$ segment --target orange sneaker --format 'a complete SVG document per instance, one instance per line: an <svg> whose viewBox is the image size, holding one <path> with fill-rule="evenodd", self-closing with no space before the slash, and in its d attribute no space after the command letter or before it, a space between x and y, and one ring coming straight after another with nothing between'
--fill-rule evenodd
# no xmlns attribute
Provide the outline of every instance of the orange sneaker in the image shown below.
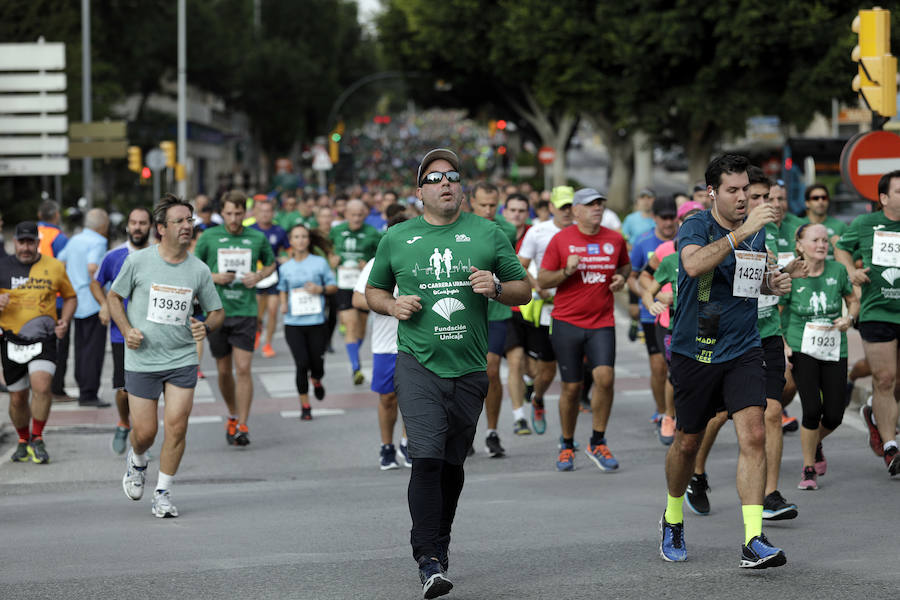
<svg viewBox="0 0 900 600"><path fill-rule="evenodd" d="M268 343L263 346L262 353L265 358L273 358L276 354L270 343Z"/></svg>
<svg viewBox="0 0 900 600"><path fill-rule="evenodd" d="M238 446L246 446L250 444L249 435L249 430L246 424L240 424L237 428L237 432L234 438L234 443Z"/></svg>
<svg viewBox="0 0 900 600"><path fill-rule="evenodd" d="M235 438L237 431L238 424L237 419L228 418L225 425L226 433L226 440L229 445L235 445Z"/></svg>

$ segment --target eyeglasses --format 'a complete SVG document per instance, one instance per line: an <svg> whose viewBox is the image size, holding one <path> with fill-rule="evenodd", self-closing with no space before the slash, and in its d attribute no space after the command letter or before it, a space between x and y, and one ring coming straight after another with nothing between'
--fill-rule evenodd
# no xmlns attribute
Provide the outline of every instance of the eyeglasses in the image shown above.
<svg viewBox="0 0 900 600"><path fill-rule="evenodd" d="M456 171L448 171L444 172L434 171L426 174L422 179L420 186L426 183L433 184L441 183L445 175L449 183L458 183L460 180L460 173Z"/></svg>
<svg viewBox="0 0 900 600"><path fill-rule="evenodd" d="M826 195L815 195L809 197L809 200L813 201L818 200L828 200L828 196Z"/></svg>
<svg viewBox="0 0 900 600"><path fill-rule="evenodd" d="M173 224L177 226L180 226L186 222L192 226L196 223L197 219L191 217L187 217L189 218L185 218L174 220L170 220L166 221L170 224Z"/></svg>

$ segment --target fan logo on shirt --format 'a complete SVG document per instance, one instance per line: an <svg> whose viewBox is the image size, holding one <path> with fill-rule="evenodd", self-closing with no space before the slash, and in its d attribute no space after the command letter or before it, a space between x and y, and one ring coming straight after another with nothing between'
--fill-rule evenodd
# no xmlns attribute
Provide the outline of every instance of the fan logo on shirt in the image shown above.
<svg viewBox="0 0 900 600"><path fill-rule="evenodd" d="M459 300L455 298L444 298L433 305L431 309L450 323L452 314L465 308L464 304Z"/></svg>
<svg viewBox="0 0 900 600"><path fill-rule="evenodd" d="M896 268L889 268L882 272L882 277L892 286L894 285L894 281L900 276L900 269Z"/></svg>

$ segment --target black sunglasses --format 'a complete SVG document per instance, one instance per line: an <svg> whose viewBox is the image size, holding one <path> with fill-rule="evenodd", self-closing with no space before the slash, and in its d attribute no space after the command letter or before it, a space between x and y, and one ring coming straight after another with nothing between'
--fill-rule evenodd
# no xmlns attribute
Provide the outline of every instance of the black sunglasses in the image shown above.
<svg viewBox="0 0 900 600"><path fill-rule="evenodd" d="M448 183L458 183L460 180L460 173L457 171L448 171L444 172L438 171L433 171L426 174L422 179L420 185L425 183L434 184L440 183L446 175Z"/></svg>

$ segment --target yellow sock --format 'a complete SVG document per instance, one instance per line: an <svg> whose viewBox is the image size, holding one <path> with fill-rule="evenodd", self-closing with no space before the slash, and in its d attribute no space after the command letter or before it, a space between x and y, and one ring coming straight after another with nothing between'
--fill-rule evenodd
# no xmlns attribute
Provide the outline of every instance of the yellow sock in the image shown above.
<svg viewBox="0 0 900 600"><path fill-rule="evenodd" d="M745 546L754 537L759 536L762 532L762 519L763 505L742 505L742 509L745 532Z"/></svg>
<svg viewBox="0 0 900 600"><path fill-rule="evenodd" d="M677 498L667 494L667 505L664 518L668 524L679 524L683 523L683 510L684 496L677 497ZM760 521L761 519L761 511L760 513Z"/></svg>

